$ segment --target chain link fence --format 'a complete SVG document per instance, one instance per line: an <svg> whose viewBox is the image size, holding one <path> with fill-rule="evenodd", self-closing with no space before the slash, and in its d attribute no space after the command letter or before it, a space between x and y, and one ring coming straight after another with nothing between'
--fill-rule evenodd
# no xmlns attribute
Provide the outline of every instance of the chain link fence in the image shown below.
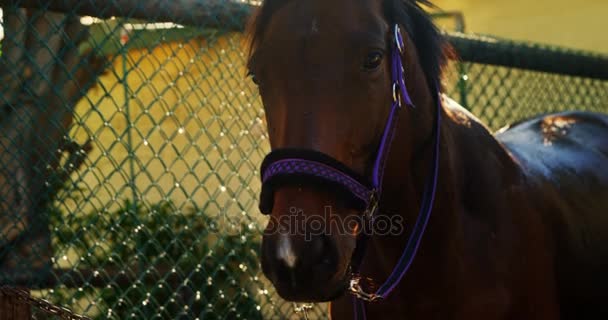
<svg viewBox="0 0 608 320"><path fill-rule="evenodd" d="M95 319L226 319L301 318L292 305L278 298L259 270L258 249L265 220L258 214L259 164L269 150L264 121L264 112L255 86L245 79L246 41L241 33L244 16L251 8L247 4L216 1L212 7L172 10L172 5L186 6L194 1L151 1L145 5L124 1L121 9L101 1L49 1L46 7L36 8L38 1L2 1L4 34L0 64L2 110L0 117L0 284L29 287L33 296L41 297ZM493 48L480 47L479 39L451 35L451 39L465 62L451 62L444 81L450 95L474 112L493 129L540 113L570 109L608 112L608 77L606 57L568 52L561 49L483 40ZM567 52L567 64L587 63L578 77L572 70L555 69L559 74L549 73L551 65L531 70L515 69L500 61L512 54L522 58L548 54L562 56ZM310 319L326 318L327 305L317 305L307 313ZM34 312L34 319L46 319L44 315ZM496 52L496 56L488 58L486 52ZM587 73L589 66L599 74Z"/></svg>

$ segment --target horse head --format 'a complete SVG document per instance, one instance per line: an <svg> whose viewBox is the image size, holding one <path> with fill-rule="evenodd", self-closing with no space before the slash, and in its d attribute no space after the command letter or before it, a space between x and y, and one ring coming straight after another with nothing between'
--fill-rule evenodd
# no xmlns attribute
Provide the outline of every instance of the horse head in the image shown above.
<svg viewBox="0 0 608 320"><path fill-rule="evenodd" d="M429 137L433 136L435 109L427 106L436 105L439 71L444 59L441 36L417 1L410 0L266 0L251 25L252 44L248 68L253 81L258 85L265 111L272 152L266 159L261 172L270 178L264 184L259 208L270 217L262 243L262 268L281 296L292 301L329 301L344 293L351 279L358 241L363 234L403 232L398 213L390 211L391 202L403 202L401 191L417 189L426 175L426 170L411 171L416 153L429 149ZM378 181L378 165L386 178L377 187L383 190L374 222L384 221L381 228L367 228L364 217L369 209L368 193L358 197L357 188L363 189ZM404 109L394 125L390 125L395 104ZM403 89L397 84L396 73L404 80ZM412 208L420 205L420 199L411 199ZM385 138L387 127L393 128L390 139ZM272 174L272 170L287 174Z"/></svg>

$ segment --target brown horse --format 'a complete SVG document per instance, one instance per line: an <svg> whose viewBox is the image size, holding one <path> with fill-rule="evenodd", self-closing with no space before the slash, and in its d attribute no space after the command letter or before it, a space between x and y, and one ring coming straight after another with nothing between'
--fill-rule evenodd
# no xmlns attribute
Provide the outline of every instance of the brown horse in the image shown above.
<svg viewBox="0 0 608 320"><path fill-rule="evenodd" d="M439 158L436 190L431 215L413 263L388 297L364 304L366 317L376 319L608 319L608 277L608 116L579 112L547 115L518 124L494 136L473 116L448 98L436 95L445 51L442 37L420 5L429 5L426 1L402 0L265 0L251 27L252 49L249 67L264 102L272 150L304 150L302 154L318 153L328 166L369 181L394 100L390 52L394 48L393 25L402 27L405 49L399 56L404 66L406 85L415 108L403 107L395 126L394 139L387 157L377 215L386 219L392 232L370 232L366 242L361 240L365 219L347 219L364 214L340 188L296 174L274 184L260 204L271 218L262 243L262 268L283 298L293 301L331 301L331 316L335 319L352 319L355 315L349 288L355 256L361 254L357 272L381 285L388 278L406 247L428 190L428 183L434 157ZM434 153L434 137L438 140L438 153Z"/></svg>

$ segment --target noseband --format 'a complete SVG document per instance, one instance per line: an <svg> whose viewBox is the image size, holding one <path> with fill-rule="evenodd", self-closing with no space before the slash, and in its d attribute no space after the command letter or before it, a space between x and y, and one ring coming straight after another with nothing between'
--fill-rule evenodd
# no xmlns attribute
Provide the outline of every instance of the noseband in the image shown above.
<svg viewBox="0 0 608 320"><path fill-rule="evenodd" d="M297 179L301 182L305 180L331 187L332 192L341 193L352 208L362 211L365 219L372 219L377 211L381 194L384 173L389 151L395 134L398 117L402 104L414 107L405 84L403 61L404 43L399 26L395 24L391 60L393 100L389 116L382 135L373 167L371 181L360 175L339 161L327 155L314 150L280 149L272 151L264 160L261 167L262 185L260 209L263 214L270 214L273 204L274 190L281 185ZM418 217L404 251L392 273L382 286L374 293L366 293L360 283L360 277L353 276L349 289L355 298L355 313L357 317L365 314L363 301L372 302L385 299L401 280L409 268L415 256L428 222L433 206L438 177L438 173L441 109L441 98L438 92L434 136L433 158ZM352 268L358 273L358 260L362 259L367 235L361 234L357 241L357 249L353 256Z"/></svg>

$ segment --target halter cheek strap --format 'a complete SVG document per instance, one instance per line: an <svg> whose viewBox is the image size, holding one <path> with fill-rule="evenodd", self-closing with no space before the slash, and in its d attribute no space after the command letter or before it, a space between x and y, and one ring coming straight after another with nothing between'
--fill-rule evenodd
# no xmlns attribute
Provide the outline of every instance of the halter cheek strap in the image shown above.
<svg viewBox="0 0 608 320"><path fill-rule="evenodd" d="M432 162L417 220L411 233L408 239L407 244L397 264L390 275L381 287L373 293L367 293L361 286L361 277L355 275L351 280L349 290L353 296L353 307L356 320L362 319L366 319L366 313L365 302L376 302L387 298L390 294L401 281L409 269L415 257L428 223L433 207L438 182L440 133L441 113L441 98L438 94L437 112L434 133L435 137ZM355 255L362 259L364 250L368 236L363 234L362 237L357 243L357 250L361 245L363 249ZM358 272L359 260L355 269Z"/></svg>
<svg viewBox="0 0 608 320"><path fill-rule="evenodd" d="M361 286L361 277L355 275L351 280L349 291L353 294L353 304L355 319L366 319L365 302L375 302L381 300L386 299L395 288L401 281L409 269L415 257L428 223L433 207L438 183L440 147L441 107L441 96L439 92L437 93L436 114L433 133L434 137L434 144L433 148L432 161L418 215L415 225L409 237L405 248L401 256L392 272L379 289L372 293L367 293ZM397 81L394 83L399 85L404 95L405 101L411 101L405 87L401 58L403 50L403 41L398 26L395 26L395 35L396 49L393 49L393 77L397 76ZM355 252L354 271L358 272L359 265L363 257L368 235L363 235L356 245L362 247L361 251ZM438 84L435 88L439 89Z"/></svg>
<svg viewBox="0 0 608 320"><path fill-rule="evenodd" d="M391 146L396 130L398 117L402 104L414 107L406 87L402 57L404 50L404 42L399 26L395 24L393 48L391 54L391 74L393 86L393 103L380 142L374 163L370 182L331 156L312 150L279 149L270 153L263 162L261 170L262 180L262 189L259 209L266 214L271 213L274 200L274 190L283 183L291 183L295 180L302 182L306 180L316 184L329 186L334 193L341 194L350 206L364 212L364 218L372 219L378 208L378 202L381 195L385 168ZM430 216L434 202L438 179L441 108L441 98L438 92L434 137L433 158L418 217L407 242L406 247L393 271L382 286L373 293L366 293L360 283L361 278L353 275L349 290L353 296L356 319L365 318L365 308L364 301L371 302L386 299L405 275L415 257ZM364 253L368 234L361 234L357 242L357 249L353 256L351 265L356 274Z"/></svg>

